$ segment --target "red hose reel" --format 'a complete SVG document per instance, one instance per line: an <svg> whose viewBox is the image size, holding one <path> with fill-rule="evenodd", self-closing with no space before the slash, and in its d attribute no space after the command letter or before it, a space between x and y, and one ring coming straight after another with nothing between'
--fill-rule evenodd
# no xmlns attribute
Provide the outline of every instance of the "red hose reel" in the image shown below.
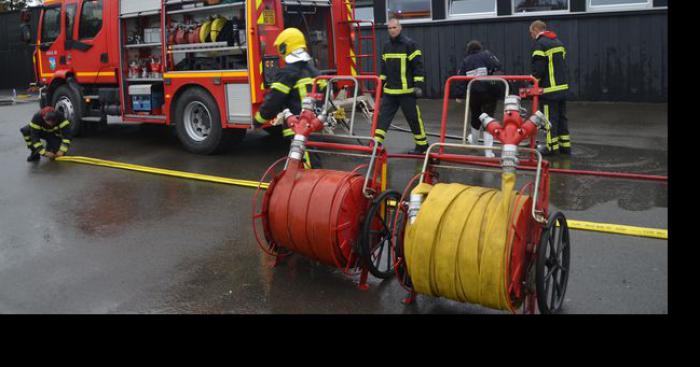
<svg viewBox="0 0 700 367"><path fill-rule="evenodd" d="M295 133L288 157L274 163L261 179L261 183L272 177L266 191L260 199L260 188L254 197L253 222L256 238L263 251L279 260L293 252L315 261L341 269L347 274L352 269L361 271L360 288L367 289L368 272L385 279L393 276L393 267L389 234L380 230L389 226L381 224L383 219L392 220L394 215L387 215L378 209L387 209L386 200L390 199L386 194L376 198L374 194L381 191L381 170L386 162L386 153L383 148L374 145L364 146L329 143L308 142L311 146L370 153L370 164L361 164L351 171L323 169L305 169L302 161L309 135L324 128L325 111L317 117L308 104L299 116L289 114L285 119L288 125ZM385 271L380 271L377 263L388 260ZM262 224L263 240L259 235L258 224ZM280 170L281 162L286 162L286 167ZM360 174L365 169L366 175Z"/></svg>

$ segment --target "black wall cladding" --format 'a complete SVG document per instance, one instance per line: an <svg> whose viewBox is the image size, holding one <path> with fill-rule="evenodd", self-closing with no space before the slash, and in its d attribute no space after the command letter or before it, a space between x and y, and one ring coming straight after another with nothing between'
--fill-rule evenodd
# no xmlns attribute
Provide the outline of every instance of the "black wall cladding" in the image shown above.
<svg viewBox="0 0 700 367"><path fill-rule="evenodd" d="M668 10L645 11L618 13L581 13L552 17L513 16L488 19L433 22L425 24L403 24L403 32L417 42L423 53L426 70L426 95L431 98L442 98L444 83L448 77L455 74L464 55L466 44L473 39L478 39L499 58L507 74L529 74L532 42L528 32L529 23L538 18L547 22L549 29L555 32L566 46L569 72L570 100L599 101L668 102ZM377 43L379 48L389 38L386 29L379 25L377 29Z"/></svg>
<svg viewBox="0 0 700 367"><path fill-rule="evenodd" d="M34 75L32 61L33 46L25 44L21 39L20 30L20 15L18 11L0 13L0 89L6 89L17 88L19 92L27 88L31 82L34 82ZM39 12L35 11L32 14L32 35L36 36L36 27L39 16Z"/></svg>

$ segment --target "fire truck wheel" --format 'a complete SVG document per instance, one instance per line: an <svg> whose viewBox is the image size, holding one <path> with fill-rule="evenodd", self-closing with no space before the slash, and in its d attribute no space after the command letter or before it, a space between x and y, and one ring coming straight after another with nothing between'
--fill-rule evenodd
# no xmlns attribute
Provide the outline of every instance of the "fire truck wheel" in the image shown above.
<svg viewBox="0 0 700 367"><path fill-rule="evenodd" d="M221 125L220 112L215 100L206 92L197 88L185 90L178 100L175 112L175 118L176 130L178 138L188 151L199 154L213 154L221 151L227 147L230 143L230 134L225 132Z"/></svg>
<svg viewBox="0 0 700 367"><path fill-rule="evenodd" d="M80 136L83 132L83 123L81 118L82 114L79 96L75 96L73 92L69 89L67 85L63 85L56 89L56 90L53 94L52 104L56 110L62 112L67 119L71 121L71 127L72 137Z"/></svg>

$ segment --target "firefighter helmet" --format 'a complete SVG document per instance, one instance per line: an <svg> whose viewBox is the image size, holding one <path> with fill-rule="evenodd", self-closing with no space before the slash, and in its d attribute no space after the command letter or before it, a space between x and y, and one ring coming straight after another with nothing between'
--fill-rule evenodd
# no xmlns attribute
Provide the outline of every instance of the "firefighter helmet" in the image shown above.
<svg viewBox="0 0 700 367"><path fill-rule="evenodd" d="M280 54L286 57L294 51L300 48L307 48L304 35L299 29L295 28L287 28L278 35L273 44Z"/></svg>
<svg viewBox="0 0 700 367"><path fill-rule="evenodd" d="M219 34L225 25L228 21L225 17L219 15L217 18L212 21L211 25L210 34L210 38L212 42L216 42Z"/></svg>
<svg viewBox="0 0 700 367"><path fill-rule="evenodd" d="M202 24L199 33L199 39L201 43L208 42L212 24L212 21L213 20L209 19L203 23Z"/></svg>
<svg viewBox="0 0 700 367"><path fill-rule="evenodd" d="M45 118L47 114L55 111L53 107L49 106L48 106L41 108L40 113L42 118Z"/></svg>

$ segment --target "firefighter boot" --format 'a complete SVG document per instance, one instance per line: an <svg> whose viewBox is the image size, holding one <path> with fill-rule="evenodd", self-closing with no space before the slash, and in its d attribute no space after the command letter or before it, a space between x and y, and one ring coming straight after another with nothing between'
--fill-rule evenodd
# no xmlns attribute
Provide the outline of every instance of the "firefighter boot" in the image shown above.
<svg viewBox="0 0 700 367"><path fill-rule="evenodd" d="M545 144L541 144L537 149L543 157L544 156L552 156L560 152L558 151L560 150L549 149L549 147Z"/></svg>
<svg viewBox="0 0 700 367"><path fill-rule="evenodd" d="M406 153L406 154L423 155L424 155L427 150L428 146L427 144L425 145L415 145L414 149L407 152Z"/></svg>
<svg viewBox="0 0 700 367"><path fill-rule="evenodd" d="M40 156L39 151L35 150L32 150L30 154L27 158L27 162L31 162L36 161L40 159Z"/></svg>
<svg viewBox="0 0 700 367"><path fill-rule="evenodd" d="M492 147L493 145L493 136L489 133L486 131L484 131L484 146L487 147ZM487 149L489 150L485 150L485 156L489 158L493 158L496 156L495 155L491 149Z"/></svg>

